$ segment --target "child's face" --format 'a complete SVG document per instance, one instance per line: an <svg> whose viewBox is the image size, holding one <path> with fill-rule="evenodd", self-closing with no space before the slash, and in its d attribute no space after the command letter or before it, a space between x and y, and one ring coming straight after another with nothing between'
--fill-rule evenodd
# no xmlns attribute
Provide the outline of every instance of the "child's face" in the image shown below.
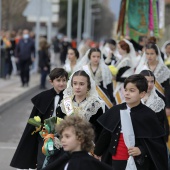
<svg viewBox="0 0 170 170"><path fill-rule="evenodd" d="M90 60L91 64L96 65L98 65L99 64L101 55L100 52L92 52L90 56Z"/></svg>
<svg viewBox="0 0 170 170"><path fill-rule="evenodd" d="M74 152L77 151L81 151L81 143L77 138L77 136L76 136L74 127L68 127L64 129L61 135L61 141L64 151Z"/></svg>
<svg viewBox="0 0 170 170"><path fill-rule="evenodd" d="M86 96L88 89L88 85L87 78L83 76L74 76L73 79L72 83L73 81L73 87L74 95L78 97L82 97L80 98L86 97Z"/></svg>
<svg viewBox="0 0 170 170"><path fill-rule="evenodd" d="M140 102L140 100L144 97L145 93L146 92L143 92L139 93L139 91L135 84L131 83L128 83L125 88L124 93L125 100L127 104L130 108L137 106Z"/></svg>
<svg viewBox="0 0 170 170"><path fill-rule="evenodd" d="M50 82L54 88L57 93L59 93L66 88L67 83L66 78L67 77L61 77L57 78L52 81L50 79Z"/></svg>
<svg viewBox="0 0 170 170"><path fill-rule="evenodd" d="M154 87L154 77L150 76L145 76L145 77L147 80L148 84L148 88L147 92L150 93Z"/></svg>
<svg viewBox="0 0 170 170"><path fill-rule="evenodd" d="M157 55L154 49L150 48L152 49L146 49L146 57L148 61L148 63L152 63L156 61L157 59Z"/></svg>
<svg viewBox="0 0 170 170"><path fill-rule="evenodd" d="M70 49L69 48L67 55L67 56L70 61L74 61L78 58L76 58L74 50Z"/></svg>
<svg viewBox="0 0 170 170"><path fill-rule="evenodd" d="M170 45L167 45L166 48L166 54L170 55Z"/></svg>

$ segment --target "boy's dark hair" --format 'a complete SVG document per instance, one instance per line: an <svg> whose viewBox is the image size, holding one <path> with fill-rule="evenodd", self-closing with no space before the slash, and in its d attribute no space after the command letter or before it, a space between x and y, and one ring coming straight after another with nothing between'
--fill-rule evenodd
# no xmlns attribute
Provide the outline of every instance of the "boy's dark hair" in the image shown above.
<svg viewBox="0 0 170 170"><path fill-rule="evenodd" d="M105 43L111 44L115 46L116 46L116 41L113 39L109 39L105 40L105 41L103 45L107 44Z"/></svg>
<svg viewBox="0 0 170 170"><path fill-rule="evenodd" d="M62 68L55 68L50 72L49 77L51 81L52 81L57 78L61 77L61 78L65 77L67 81L68 79L68 73Z"/></svg>
<svg viewBox="0 0 170 170"><path fill-rule="evenodd" d="M73 88L73 80L74 76L83 76L87 78L87 85L88 83L87 87L89 91L91 88L91 84L89 75L83 70L78 70L80 71L76 71L72 77L71 84Z"/></svg>
<svg viewBox="0 0 170 170"><path fill-rule="evenodd" d="M125 79L124 86L125 89L128 83L136 84L135 85L139 91L140 93L145 91L146 93L148 88L148 84L147 80L143 75L139 74L136 74L132 75Z"/></svg>
<svg viewBox="0 0 170 170"><path fill-rule="evenodd" d="M91 48L88 55L88 59L92 58L91 57L91 54L94 52L99 52L101 55L101 52L99 48Z"/></svg>
<svg viewBox="0 0 170 170"><path fill-rule="evenodd" d="M145 36L139 36L138 41L139 42L143 42L144 39L148 37Z"/></svg>
<svg viewBox="0 0 170 170"><path fill-rule="evenodd" d="M152 71L148 70L143 70L139 73L144 76L146 76L153 77L154 79L154 84L155 82L155 77Z"/></svg>
<svg viewBox="0 0 170 170"><path fill-rule="evenodd" d="M73 127L75 131L75 135L76 135L78 140L81 141L81 147L82 151L86 151L87 152L91 151L94 147L92 141L94 141L94 131L91 124L85 119L84 119L77 115L73 115L71 116L66 116L62 122L56 127L56 130L59 135L62 135L62 133L65 129L69 127Z"/></svg>

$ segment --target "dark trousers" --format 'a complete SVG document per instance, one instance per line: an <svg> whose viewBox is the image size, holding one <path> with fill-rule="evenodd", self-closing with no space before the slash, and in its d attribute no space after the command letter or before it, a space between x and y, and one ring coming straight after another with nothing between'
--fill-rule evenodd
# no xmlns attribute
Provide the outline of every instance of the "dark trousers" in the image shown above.
<svg viewBox="0 0 170 170"><path fill-rule="evenodd" d="M125 170L127 163L127 161L125 160L112 160L112 169L115 170Z"/></svg>
<svg viewBox="0 0 170 170"><path fill-rule="evenodd" d="M49 73L49 72L50 71L46 70L41 69L41 75L40 86L41 88L45 88L46 86L46 78Z"/></svg>
<svg viewBox="0 0 170 170"><path fill-rule="evenodd" d="M21 80L23 87L26 83L28 85L30 77L29 76L29 69L31 61L31 59L28 59L24 60L20 60L20 74Z"/></svg>

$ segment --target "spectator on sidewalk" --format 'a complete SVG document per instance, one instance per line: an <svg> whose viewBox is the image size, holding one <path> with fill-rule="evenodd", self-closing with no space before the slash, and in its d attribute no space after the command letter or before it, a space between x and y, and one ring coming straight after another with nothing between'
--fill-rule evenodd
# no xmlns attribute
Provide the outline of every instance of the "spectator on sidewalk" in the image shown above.
<svg viewBox="0 0 170 170"><path fill-rule="evenodd" d="M41 76L40 85L40 89L46 89L46 78L50 71L50 55L48 49L49 49L49 45L46 38L42 37L41 38L39 44L39 49L38 53L39 57L39 65Z"/></svg>
<svg viewBox="0 0 170 170"><path fill-rule="evenodd" d="M30 85L29 84L29 78L30 80L29 72L30 66L34 60L35 56L35 46L34 42L29 36L29 32L26 28L24 31L23 29L23 36L22 38L17 45L16 50L16 56L18 59L20 70L20 75L21 79L22 87Z"/></svg>

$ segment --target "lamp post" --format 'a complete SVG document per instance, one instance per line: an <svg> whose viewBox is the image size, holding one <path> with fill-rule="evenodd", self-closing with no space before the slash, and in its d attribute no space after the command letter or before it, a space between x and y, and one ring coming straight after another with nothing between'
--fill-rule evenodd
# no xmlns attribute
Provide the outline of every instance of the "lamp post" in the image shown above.
<svg viewBox="0 0 170 170"><path fill-rule="evenodd" d="M82 28L81 30L82 26L82 8L83 2L84 1L80 0L78 2L78 16L77 29L77 44L79 44L81 40L81 32Z"/></svg>
<svg viewBox="0 0 170 170"><path fill-rule="evenodd" d="M0 68L1 66L1 61L2 63L1 58L1 38L2 24L2 16L1 18L2 14L2 6L1 8L2 4L2 1L0 0ZM1 69L0 71L0 77L1 75Z"/></svg>
<svg viewBox="0 0 170 170"><path fill-rule="evenodd" d="M68 1L67 12L67 36L69 40L71 40L71 36L72 28L71 24L72 18L72 0L68 0L67 3Z"/></svg>

